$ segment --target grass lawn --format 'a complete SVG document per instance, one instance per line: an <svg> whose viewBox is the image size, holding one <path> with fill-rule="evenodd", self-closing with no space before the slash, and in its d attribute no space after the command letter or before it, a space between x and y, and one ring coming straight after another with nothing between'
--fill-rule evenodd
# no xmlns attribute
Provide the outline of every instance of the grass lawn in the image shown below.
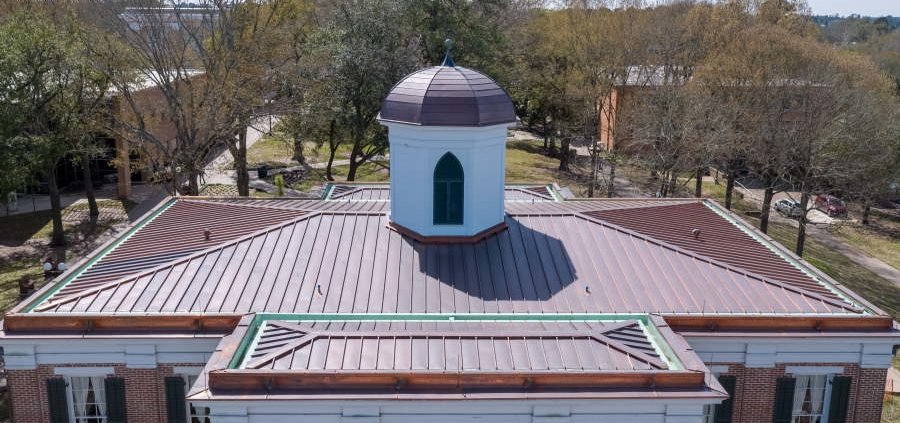
<svg viewBox="0 0 900 423"><path fill-rule="evenodd" d="M837 226L834 233L845 241L870 255L881 260L897 269L900 269L900 215L886 213L873 210L870 217L870 225L852 224Z"/></svg>
<svg viewBox="0 0 900 423"><path fill-rule="evenodd" d="M562 186L568 187L577 195L582 196L587 190L587 184L580 175L574 172L567 172L558 170L559 163L558 159L548 157L542 153L542 141L535 141L515 140L507 143L506 156L506 182L510 184L527 183L534 183L545 184L555 182ZM577 169L577 163L571 163L570 168Z"/></svg>
<svg viewBox="0 0 900 423"><path fill-rule="evenodd" d="M292 166L298 164L290 158L293 154L292 141L281 132L275 132L271 135L264 136L248 148L248 165L252 168L262 164L267 164L271 166ZM328 161L328 147L324 145L317 147L313 142L305 142L304 154L307 163L322 163ZM352 146L348 143L339 145L336 155L336 160L346 159L349 155Z"/></svg>

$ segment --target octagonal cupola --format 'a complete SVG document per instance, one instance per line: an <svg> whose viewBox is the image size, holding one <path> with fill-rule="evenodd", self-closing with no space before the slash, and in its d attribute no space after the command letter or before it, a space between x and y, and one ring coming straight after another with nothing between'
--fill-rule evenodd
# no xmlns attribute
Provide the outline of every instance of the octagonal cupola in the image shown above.
<svg viewBox="0 0 900 423"><path fill-rule="evenodd" d="M391 221L393 226L422 237L472 237L502 226L504 219L504 194L505 148L508 127L516 121L513 103L505 91L492 79L478 71L454 65L449 50L442 65L419 70L405 77L392 88L384 101L378 119L388 130L390 147Z"/></svg>

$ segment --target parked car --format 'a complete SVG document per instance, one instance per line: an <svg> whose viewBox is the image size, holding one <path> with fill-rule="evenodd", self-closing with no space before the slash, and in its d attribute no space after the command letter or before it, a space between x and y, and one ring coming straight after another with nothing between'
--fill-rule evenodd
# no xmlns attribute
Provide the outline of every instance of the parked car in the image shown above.
<svg viewBox="0 0 900 423"><path fill-rule="evenodd" d="M774 205L775 209L781 214L787 217L796 218L801 216L804 214L800 203L794 200L786 199L782 199L777 201Z"/></svg>
<svg viewBox="0 0 900 423"><path fill-rule="evenodd" d="M844 202L836 197L829 195L817 195L815 198L815 206L826 214L831 217L845 217L847 214L847 209Z"/></svg>

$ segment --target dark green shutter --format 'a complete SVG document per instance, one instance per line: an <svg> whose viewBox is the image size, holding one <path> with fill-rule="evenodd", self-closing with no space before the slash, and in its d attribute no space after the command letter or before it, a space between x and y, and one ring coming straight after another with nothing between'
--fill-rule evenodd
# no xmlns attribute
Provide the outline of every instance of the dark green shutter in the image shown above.
<svg viewBox="0 0 900 423"><path fill-rule="evenodd" d="M126 416L126 408L125 385L124 379L120 377L107 377L105 380L105 390L107 410L107 423L124 423L127 421Z"/></svg>
<svg viewBox="0 0 900 423"><path fill-rule="evenodd" d="M180 376L165 377L165 386L168 415L168 423L187 423L185 387L185 380Z"/></svg>
<svg viewBox="0 0 900 423"><path fill-rule="evenodd" d="M68 423L69 419L68 410L67 398L66 381L62 378L52 378L47 380L47 388L51 423Z"/></svg>
<svg viewBox="0 0 900 423"><path fill-rule="evenodd" d="M790 423L792 418L793 399L796 381L794 378L787 377L777 378L773 416L773 423Z"/></svg>
<svg viewBox="0 0 900 423"><path fill-rule="evenodd" d="M730 396L720 404L715 407L714 422L717 423L731 423L732 419L733 408L736 384L736 377L723 375L718 377L718 381Z"/></svg>
<svg viewBox="0 0 900 423"><path fill-rule="evenodd" d="M845 423L847 417L849 405L849 399L852 379L848 376L835 376L832 380L832 386L829 411L828 412L828 423Z"/></svg>

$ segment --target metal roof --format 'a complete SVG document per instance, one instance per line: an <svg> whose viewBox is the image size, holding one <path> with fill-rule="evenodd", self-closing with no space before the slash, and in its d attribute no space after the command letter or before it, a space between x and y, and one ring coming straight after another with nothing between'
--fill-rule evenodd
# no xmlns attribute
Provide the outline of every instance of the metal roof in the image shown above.
<svg viewBox="0 0 900 423"><path fill-rule="evenodd" d="M495 81L478 71L458 66L434 66L417 71L405 77L392 88L385 98L378 118L382 121L428 126L486 126L516 122L514 106L509 96Z"/></svg>
<svg viewBox="0 0 900 423"><path fill-rule="evenodd" d="M839 295L784 258L717 214L703 203L686 203L644 209L634 208L611 209L587 212L591 216L638 232L733 266L782 281L832 299L841 299Z"/></svg>
<svg viewBox="0 0 900 423"><path fill-rule="evenodd" d="M508 203L507 230L473 245L422 244L388 228L387 210L357 211L357 205L386 204L378 201L345 202L296 200L297 204L321 209L285 219L273 226L89 289L55 292L35 307L35 311L62 313L289 312L437 313L441 312L574 313L628 313L699 314L722 313L755 314L857 314L863 311L854 303L798 282L781 280L781 265L741 267L697 246L646 229L636 230L575 210L594 204L594 211L609 207L630 207L636 221L642 212L654 219L684 220L709 225L725 219L719 216L671 212L663 214L648 201ZM731 254L757 254L748 242L757 242L741 231L729 231L721 242L742 247ZM283 207L292 200L244 200L244 203L267 204ZM756 258L767 263L785 259L774 255L761 255ZM658 201L656 207L678 203L670 201ZM510 204L525 210L514 213ZM160 242L150 239L148 248ZM569 203L576 209L564 210Z"/></svg>
<svg viewBox="0 0 900 423"><path fill-rule="evenodd" d="M519 322L392 322L330 321L311 324L304 322L267 321L261 326L241 368L279 370L406 370L452 372L481 371L560 371L643 370L666 369L668 365L658 356L653 344L643 331L638 321L628 320L620 322L553 322L541 323Z"/></svg>
<svg viewBox="0 0 900 423"><path fill-rule="evenodd" d="M115 249L104 255L80 273L77 278L60 289L57 295L67 295L104 284L141 271L150 269L213 246L242 237L277 223L303 215L305 211L267 208L262 209L251 204L238 205L187 200L179 200L135 233L118 244ZM206 240L205 231L209 232L210 238Z"/></svg>
<svg viewBox="0 0 900 423"><path fill-rule="evenodd" d="M335 398L348 399L379 398L408 399L508 398L718 398L726 396L720 385L706 375L708 369L682 338L677 336L659 316L640 314L621 317L613 316L547 316L539 321L505 320L495 315L472 316L433 316L427 320L415 320L414 316L360 318L346 315L320 316L255 314L245 316L232 334L223 338L188 397L194 399L301 399Z"/></svg>

